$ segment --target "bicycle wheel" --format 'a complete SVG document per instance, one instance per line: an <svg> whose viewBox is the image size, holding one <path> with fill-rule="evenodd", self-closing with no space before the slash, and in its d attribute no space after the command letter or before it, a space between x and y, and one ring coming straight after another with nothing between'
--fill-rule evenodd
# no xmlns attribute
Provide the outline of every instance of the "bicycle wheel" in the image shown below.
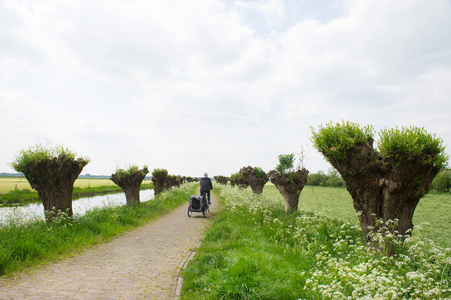
<svg viewBox="0 0 451 300"><path fill-rule="evenodd" d="M188 208L188 212L187 210L188 217L191 217L192 213L190 210L189 206Z"/></svg>

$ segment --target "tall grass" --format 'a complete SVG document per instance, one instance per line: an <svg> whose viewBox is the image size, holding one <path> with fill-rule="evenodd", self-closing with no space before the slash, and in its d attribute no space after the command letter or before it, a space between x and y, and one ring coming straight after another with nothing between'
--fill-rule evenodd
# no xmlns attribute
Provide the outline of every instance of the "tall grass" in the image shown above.
<svg viewBox="0 0 451 300"><path fill-rule="evenodd" d="M451 248L444 249L436 245L431 241L424 241L414 238L402 243L400 237L390 237L398 244L398 251L395 256L389 257L365 247L362 231L359 226L303 210L290 214L285 214L283 203L264 193L260 196L253 195L250 189L241 190L227 186L221 188L219 193L223 206L208 232L194 259L190 261L183 274L184 280L182 291L182 299L412 299L442 299L451 297L450 281L451 277Z"/></svg>
<svg viewBox="0 0 451 300"><path fill-rule="evenodd" d="M139 205L129 207L123 206L109 206L88 211L85 215L71 218L64 212L54 212L58 215L51 224L41 220L24 221L20 216L10 220L9 224L0 228L0 275L6 275L11 274L28 266L34 266L78 251L97 243L105 242L120 233L141 225L155 218L188 201L190 195L193 194L198 184L193 183L183 185L179 188L174 188L157 196L153 200L144 202Z"/></svg>

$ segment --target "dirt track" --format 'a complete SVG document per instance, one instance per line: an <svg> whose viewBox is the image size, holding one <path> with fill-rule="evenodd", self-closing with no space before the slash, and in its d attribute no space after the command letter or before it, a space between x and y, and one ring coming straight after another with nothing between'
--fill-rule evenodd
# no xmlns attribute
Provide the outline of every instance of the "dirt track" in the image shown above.
<svg viewBox="0 0 451 300"><path fill-rule="evenodd" d="M213 213L204 218L201 213L194 213L190 219L187 215L187 203L181 206L172 212L146 225L118 237L108 243L99 245L89 249L81 254L44 267L22 275L18 278L0 279L0 299L174 299L178 299L181 284L180 271L186 263L194 254L193 250L198 246L214 214L216 202L212 194L212 204L211 209Z"/></svg>

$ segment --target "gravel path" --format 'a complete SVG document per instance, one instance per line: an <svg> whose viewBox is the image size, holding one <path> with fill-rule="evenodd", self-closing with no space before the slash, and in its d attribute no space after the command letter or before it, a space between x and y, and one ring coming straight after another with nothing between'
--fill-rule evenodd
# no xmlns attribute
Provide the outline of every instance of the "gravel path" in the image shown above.
<svg viewBox="0 0 451 300"><path fill-rule="evenodd" d="M107 243L90 248L81 254L24 274L10 278L0 278L0 299L134 299L178 299L181 286L180 270L193 255L214 215L216 200L212 194L211 214L207 214L207 219L200 213L193 213L192 218L187 216L187 204L182 205L170 213L146 225L118 237Z"/></svg>

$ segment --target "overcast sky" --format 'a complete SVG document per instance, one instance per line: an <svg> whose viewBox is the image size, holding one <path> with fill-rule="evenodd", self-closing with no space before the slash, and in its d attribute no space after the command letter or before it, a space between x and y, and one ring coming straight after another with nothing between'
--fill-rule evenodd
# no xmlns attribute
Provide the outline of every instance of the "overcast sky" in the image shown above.
<svg viewBox="0 0 451 300"><path fill-rule="evenodd" d="M15 172L9 165L19 150L46 143L68 147L80 156L88 156L91 160L82 173L111 175L118 167L125 168L132 164L153 168L164 168L174 175L201 176L205 170L211 175L229 175L248 165L268 171L276 167L278 154L305 152L304 166L312 173L329 170L330 166L312 146L310 127L317 128L322 124L344 120L373 125L376 131L397 126L419 126L443 139L449 154L451 146L451 1L447 0L257 0L253 1L211 0L58 0L26 0L22 1L0 0L0 172Z"/></svg>

